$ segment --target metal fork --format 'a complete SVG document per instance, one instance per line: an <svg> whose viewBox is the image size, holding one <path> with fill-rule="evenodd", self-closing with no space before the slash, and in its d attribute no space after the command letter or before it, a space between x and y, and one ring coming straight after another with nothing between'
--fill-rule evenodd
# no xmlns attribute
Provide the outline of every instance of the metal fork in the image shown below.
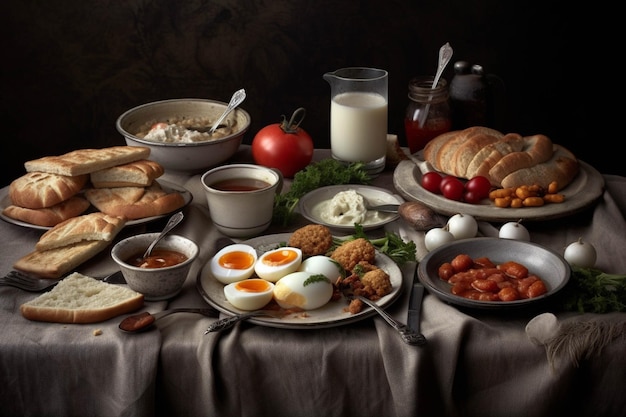
<svg viewBox="0 0 626 417"><path fill-rule="evenodd" d="M14 270L8 273L5 277L0 277L0 285L12 286L30 292L41 292L53 287L61 280L57 279L37 278Z"/></svg>
<svg viewBox="0 0 626 417"><path fill-rule="evenodd" d="M421 346L426 344L426 338L421 334L416 332L408 326L396 320L374 302L362 296L355 295L347 298L352 297L358 299L371 307L389 324L399 333L403 341L407 344Z"/></svg>
<svg viewBox="0 0 626 417"><path fill-rule="evenodd" d="M5 276L0 278L0 285L11 286L30 292L43 292L55 286L61 279L52 279L35 277L16 270L12 270ZM102 281L114 284L124 284L125 280L120 270L103 278Z"/></svg>

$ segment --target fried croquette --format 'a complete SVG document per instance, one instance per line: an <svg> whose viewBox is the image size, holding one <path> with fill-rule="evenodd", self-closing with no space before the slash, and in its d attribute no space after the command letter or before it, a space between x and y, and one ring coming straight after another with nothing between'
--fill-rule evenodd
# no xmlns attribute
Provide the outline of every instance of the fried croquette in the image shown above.
<svg viewBox="0 0 626 417"><path fill-rule="evenodd" d="M392 286L389 275L383 270L378 268L367 272L360 279L365 291L369 294L368 298L374 300L382 297L392 292Z"/></svg>
<svg viewBox="0 0 626 417"><path fill-rule="evenodd" d="M325 226L317 224L309 224L294 231L289 240L288 245L294 247L301 249L304 256L324 255L329 251L333 243L333 237L329 228Z"/></svg>
<svg viewBox="0 0 626 417"><path fill-rule="evenodd" d="M364 261L375 265L375 257L376 251L375 247L371 242L364 238L359 238L357 239L345 242L335 249L332 253L330 257L337 262L347 271L352 271L355 266L360 262Z"/></svg>

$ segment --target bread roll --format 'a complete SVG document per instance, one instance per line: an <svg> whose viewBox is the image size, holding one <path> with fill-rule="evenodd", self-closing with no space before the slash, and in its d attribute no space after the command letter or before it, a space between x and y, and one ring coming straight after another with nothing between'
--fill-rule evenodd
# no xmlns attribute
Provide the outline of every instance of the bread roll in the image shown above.
<svg viewBox="0 0 626 417"><path fill-rule="evenodd" d="M522 169L531 167L549 160L553 154L553 146L552 142L546 135L537 135L524 137L524 145L521 151L509 153L501 158L489 171L489 176L493 183L501 184L503 178L515 171Z"/></svg>
<svg viewBox="0 0 626 417"><path fill-rule="evenodd" d="M35 250L42 251L57 248L84 241L100 241L111 242L113 239L125 225L125 219L118 217L110 216L101 212L94 212L84 215L71 218L57 225L43 234L35 246Z"/></svg>
<svg viewBox="0 0 626 417"><path fill-rule="evenodd" d="M553 156L547 161L529 168L521 169L514 172L505 177L502 181L502 187L515 187L523 185L536 184L542 186L545 190L552 181L556 181L558 186L558 190L560 190L569 184L576 176L580 169L579 163L573 153L562 146L555 144L554 149Z"/></svg>
<svg viewBox="0 0 626 417"><path fill-rule="evenodd" d="M54 206L76 195L86 184L88 179L88 175L69 176L40 172L30 172L12 181L9 187L9 195L13 205L33 209L40 209Z"/></svg>
<svg viewBox="0 0 626 417"><path fill-rule="evenodd" d="M56 279L61 277L97 254L109 245L109 241L100 240L95 241L83 241L66 246L56 248L44 251L34 251L24 256L14 263L13 267L18 270L39 276L39 277Z"/></svg>
<svg viewBox="0 0 626 417"><path fill-rule="evenodd" d="M121 165L120 165L90 173L90 178L92 186L96 188L133 187L144 187L152 185L153 180L163 175L164 169L160 164L155 161L147 160L141 160Z"/></svg>
<svg viewBox="0 0 626 417"><path fill-rule="evenodd" d="M34 299L21 305L20 310L22 315L29 320L60 323L92 323L104 321L114 317L134 311L144 306L144 295L124 286L106 283L78 273L73 273L62 280L50 291L41 295Z"/></svg>
<svg viewBox="0 0 626 417"><path fill-rule="evenodd" d="M127 219L137 219L165 214L176 210L183 207L185 203L183 196L178 191L168 192L164 191L156 181L151 186L146 188L132 187L108 188L90 188L85 191L85 197L99 210L112 216L124 217Z"/></svg>
<svg viewBox="0 0 626 417"><path fill-rule="evenodd" d="M89 174L96 171L131 162L147 158L150 154L150 148L139 146L116 146L112 147L99 149L81 149L57 156L48 156L25 162L25 168L27 172L33 172L38 171L70 176Z"/></svg>
<svg viewBox="0 0 626 417"><path fill-rule="evenodd" d="M3 211L4 215L13 219L25 222L30 224L47 227L52 227L68 219L81 215L90 207L90 203L84 198L79 196L75 196L58 204L47 208L35 209L31 209L13 205L7 206Z"/></svg>

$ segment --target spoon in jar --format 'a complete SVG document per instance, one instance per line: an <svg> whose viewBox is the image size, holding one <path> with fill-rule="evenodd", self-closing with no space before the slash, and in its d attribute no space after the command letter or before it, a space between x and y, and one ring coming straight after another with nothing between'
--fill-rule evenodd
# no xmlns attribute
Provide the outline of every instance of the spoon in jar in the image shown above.
<svg viewBox="0 0 626 417"><path fill-rule="evenodd" d="M246 96L245 89L240 89L233 94L224 112L214 123L211 128L208 132L209 135L213 134L222 122L228 115L233 110L238 106L245 100Z"/></svg>
<svg viewBox="0 0 626 417"><path fill-rule="evenodd" d="M154 248L161 239L176 226L183 220L184 216L183 212L179 211L170 218L167 223L163 230L157 237L149 246L143 255L143 259L148 258Z"/></svg>
<svg viewBox="0 0 626 417"><path fill-rule="evenodd" d="M431 90L436 88L438 84L440 78L445 68L449 62L453 53L453 49L448 42L442 46L439 51L438 66L431 89ZM419 114L418 119L418 123L420 127L423 127L426 121L430 105L430 101L425 107L423 111ZM431 98L429 95L429 102Z"/></svg>

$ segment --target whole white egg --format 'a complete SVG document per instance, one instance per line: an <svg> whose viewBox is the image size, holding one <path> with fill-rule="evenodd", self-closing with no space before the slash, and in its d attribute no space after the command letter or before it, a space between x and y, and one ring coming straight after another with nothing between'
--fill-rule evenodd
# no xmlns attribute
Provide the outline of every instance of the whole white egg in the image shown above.
<svg viewBox="0 0 626 417"><path fill-rule="evenodd" d="M271 301L273 294L274 284L262 279L253 278L227 284L224 288L224 293L227 300L235 307L242 310L254 310L261 309Z"/></svg>
<svg viewBox="0 0 626 417"><path fill-rule="evenodd" d="M302 262L302 252L299 248L289 247L282 247L280 248L268 251L259 256L257 260L254 268L257 275L261 278L271 282L276 282L288 274L297 271Z"/></svg>
<svg viewBox="0 0 626 417"><path fill-rule="evenodd" d="M332 282L336 282L338 277L345 273L344 272L340 264L328 256L320 255L315 255L303 260L298 270L310 272L314 274L323 274Z"/></svg>
<svg viewBox="0 0 626 417"><path fill-rule="evenodd" d="M254 267L257 260L257 255L256 251L252 246L243 244L233 244L223 248L211 259L210 266L211 274L219 281L224 284L228 284L250 278L254 272Z"/></svg>
<svg viewBox="0 0 626 417"><path fill-rule="evenodd" d="M315 274L305 271L298 271L289 274L280 279L274 286L273 295L277 303L283 308L287 309L296 308L300 308L304 310L312 310L321 307L330 301L333 293L333 285L323 274Z"/></svg>

